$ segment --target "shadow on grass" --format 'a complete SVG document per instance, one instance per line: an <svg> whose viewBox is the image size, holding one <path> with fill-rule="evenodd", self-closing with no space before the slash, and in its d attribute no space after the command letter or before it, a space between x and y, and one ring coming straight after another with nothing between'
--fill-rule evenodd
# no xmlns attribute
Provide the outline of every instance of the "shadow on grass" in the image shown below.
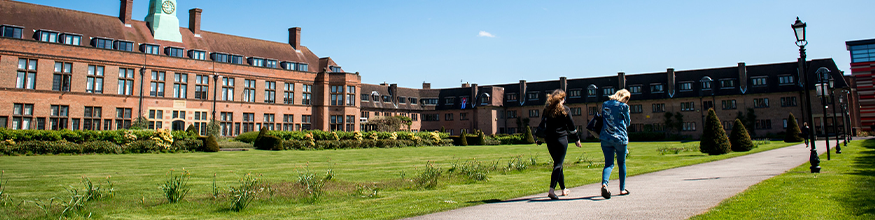
<svg viewBox="0 0 875 220"><path fill-rule="evenodd" d="M553 200L547 197L524 198L507 200L491 199L475 201L468 201L468 203L473 203L477 204L482 203L490 204L503 203L526 202L558 202L569 201L584 200L597 201L606 200L600 196L589 196L587 197L578 197L574 198L568 197L561 197L557 200Z"/></svg>
<svg viewBox="0 0 875 220"><path fill-rule="evenodd" d="M850 173L853 186L849 196L843 197L841 202L856 216L869 215L875 215L875 191L869 190L875 187L875 139L863 140L862 147L865 149L860 152L861 156L857 157L851 166L855 169Z"/></svg>

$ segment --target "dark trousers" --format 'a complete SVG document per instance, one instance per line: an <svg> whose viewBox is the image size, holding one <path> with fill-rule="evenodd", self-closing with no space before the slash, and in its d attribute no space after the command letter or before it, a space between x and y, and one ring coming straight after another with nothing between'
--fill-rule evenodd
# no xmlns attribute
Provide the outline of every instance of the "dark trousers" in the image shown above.
<svg viewBox="0 0 875 220"><path fill-rule="evenodd" d="M561 189L565 189L563 169L563 165L564 159L566 155L568 144L567 137L563 136L559 137L547 137L545 141L549 152L554 162L553 168L551 176L550 188L555 188L558 182Z"/></svg>

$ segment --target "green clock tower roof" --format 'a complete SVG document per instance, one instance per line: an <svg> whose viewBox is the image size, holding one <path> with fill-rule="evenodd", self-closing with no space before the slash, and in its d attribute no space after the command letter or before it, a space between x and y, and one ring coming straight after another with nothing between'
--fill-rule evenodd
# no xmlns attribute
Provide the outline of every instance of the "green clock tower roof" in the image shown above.
<svg viewBox="0 0 875 220"><path fill-rule="evenodd" d="M179 31L179 21L176 15L176 0L150 0L149 7L149 12L144 20L147 22L152 32L154 39L175 42L182 42L182 37Z"/></svg>

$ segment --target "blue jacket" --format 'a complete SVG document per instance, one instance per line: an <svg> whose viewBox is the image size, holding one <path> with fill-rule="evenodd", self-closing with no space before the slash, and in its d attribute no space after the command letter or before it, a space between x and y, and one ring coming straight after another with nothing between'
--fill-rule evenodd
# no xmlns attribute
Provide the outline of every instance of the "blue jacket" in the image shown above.
<svg viewBox="0 0 875 220"><path fill-rule="evenodd" d="M614 100L610 100L603 103L602 118L603 116L603 128L598 138L603 142L626 145L628 144L628 137L627 128L630 123L630 110L627 104Z"/></svg>

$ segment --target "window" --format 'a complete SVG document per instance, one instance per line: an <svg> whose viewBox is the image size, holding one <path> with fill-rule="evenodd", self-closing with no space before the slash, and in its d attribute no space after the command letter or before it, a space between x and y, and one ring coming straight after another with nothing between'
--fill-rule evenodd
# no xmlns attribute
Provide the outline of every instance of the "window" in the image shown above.
<svg viewBox="0 0 875 220"><path fill-rule="evenodd" d="M65 105L51 105L50 120L50 130L59 130L68 128L69 106ZM2 124L5 126L5 123Z"/></svg>
<svg viewBox="0 0 875 220"><path fill-rule="evenodd" d="M579 89L574 89L576 90L569 90L569 97L572 98L580 98L581 96L581 92L583 92Z"/></svg>
<svg viewBox="0 0 875 220"><path fill-rule="evenodd" d="M233 112L221 112L220 115L220 119L219 121L221 133L222 136L232 136L233 134Z"/></svg>
<svg viewBox="0 0 875 220"><path fill-rule="evenodd" d="M265 60L265 67L272 68L277 68L277 61L275 60Z"/></svg>
<svg viewBox="0 0 875 220"><path fill-rule="evenodd" d="M696 131L696 123L694 122L684 122L683 125L682 130L685 131Z"/></svg>
<svg viewBox="0 0 875 220"><path fill-rule="evenodd" d="M207 135L206 133L208 124L207 120L209 120L207 112L195 112L195 116L194 121L195 119L194 126L197 131L198 131L199 135L203 136Z"/></svg>
<svg viewBox="0 0 875 220"><path fill-rule="evenodd" d="M439 115L437 114L424 114L423 117L423 121L439 121Z"/></svg>
<svg viewBox="0 0 875 220"><path fill-rule="evenodd" d="M729 109L735 109L737 108L736 104L736 100L722 100L722 109L726 110Z"/></svg>
<svg viewBox="0 0 875 220"><path fill-rule="evenodd" d="M100 130L101 118L102 112L102 108L100 107L85 106L84 112L83 125L83 130Z"/></svg>
<svg viewBox="0 0 875 220"><path fill-rule="evenodd" d="M264 67L265 60L262 58L250 57L248 60L249 64L253 66L262 67Z"/></svg>
<svg viewBox="0 0 875 220"><path fill-rule="evenodd" d="M186 116L186 111L172 111L172 119L181 119L185 120Z"/></svg>
<svg viewBox="0 0 875 220"><path fill-rule="evenodd" d="M651 93L664 93L664 88L662 84L651 84Z"/></svg>
<svg viewBox="0 0 875 220"><path fill-rule="evenodd" d="M208 100L209 80L210 76L208 75L196 75L196 84L195 95L195 99Z"/></svg>
<svg viewBox="0 0 875 220"><path fill-rule="evenodd" d="M88 68L86 86L86 92L91 93L98 93L98 94L103 92L103 86L104 66L96 66L90 65Z"/></svg>
<svg viewBox="0 0 875 220"><path fill-rule="evenodd" d="M222 80L222 100L225 101L234 101L234 78L230 78L224 77Z"/></svg>
<svg viewBox="0 0 875 220"><path fill-rule="evenodd" d="M175 72L174 77L173 98L179 98L183 99L187 98L187 87L188 75L183 73L176 73Z"/></svg>
<svg viewBox="0 0 875 220"><path fill-rule="evenodd" d="M281 67L286 70L296 70L296 68L297 64L293 62L281 62Z"/></svg>
<svg viewBox="0 0 875 220"><path fill-rule="evenodd" d="M578 116L582 115L582 108L578 107L574 108L571 108L570 107L572 116Z"/></svg>
<svg viewBox="0 0 875 220"><path fill-rule="evenodd" d="M612 87L607 87L603 88L603 96L609 96L614 94L615 93L615 89Z"/></svg>
<svg viewBox="0 0 875 220"><path fill-rule="evenodd" d="M78 46L81 45L81 35L69 34L62 34L61 38L60 38L63 44L74 45Z"/></svg>
<svg viewBox="0 0 875 220"><path fill-rule="evenodd" d="M134 50L134 46L133 42L118 40L117 39L114 43L114 47L116 50L127 51L132 51Z"/></svg>
<svg viewBox="0 0 875 220"><path fill-rule="evenodd" d="M438 99L436 98L424 98L426 99L422 99L419 101L423 104L421 105L437 105L438 103Z"/></svg>
<svg viewBox="0 0 875 220"><path fill-rule="evenodd" d="M347 115L346 118L346 131L354 131L355 129L355 116L353 115Z"/></svg>
<svg viewBox="0 0 875 220"><path fill-rule="evenodd" d="M767 86L767 77L765 76L761 76L763 77L753 77L751 78L752 82L752 85L756 87L763 87Z"/></svg>
<svg viewBox="0 0 875 220"><path fill-rule="evenodd" d="M200 60L205 60L206 58L206 53L205 51L195 50L189 50L189 57L193 59Z"/></svg>
<svg viewBox="0 0 875 220"><path fill-rule="evenodd" d="M235 64L243 64L244 57L240 55L231 55L230 58L230 63Z"/></svg>
<svg viewBox="0 0 875 220"><path fill-rule="evenodd" d="M634 85L629 87L629 90L631 94L641 94L641 87L643 86L639 85Z"/></svg>
<svg viewBox="0 0 875 220"><path fill-rule="evenodd" d="M16 88L23 89L35 89L36 76L37 68L37 60L19 59L17 75L16 82Z"/></svg>
<svg viewBox="0 0 875 220"><path fill-rule="evenodd" d="M343 94L344 90L344 86L330 86L330 93L331 91L330 98L330 105L335 106L344 104L343 100L344 96Z"/></svg>
<svg viewBox="0 0 875 220"><path fill-rule="evenodd" d="M453 121L453 115L452 113L449 113L445 114L445 121Z"/></svg>
<svg viewBox="0 0 875 220"><path fill-rule="evenodd" d="M302 115L301 118L301 129L299 130L311 130L311 115Z"/></svg>
<svg viewBox="0 0 875 220"><path fill-rule="evenodd" d="M118 87L117 93L120 95L133 95L134 81L134 69L119 68L119 72Z"/></svg>
<svg viewBox="0 0 875 220"><path fill-rule="evenodd" d="M243 133L251 131L256 131L255 126L254 119L255 121L254 113L243 113L243 117L242 122L243 120L242 127L242 131Z"/></svg>
<svg viewBox="0 0 875 220"><path fill-rule="evenodd" d="M782 75L784 76L779 76L779 84L782 85L793 85L794 83L794 77L791 75Z"/></svg>
<svg viewBox="0 0 875 220"><path fill-rule="evenodd" d="M25 130L34 128L32 124L33 120L33 104L14 103L13 108L13 115L12 126L11 126L13 130Z"/></svg>
<svg viewBox="0 0 875 220"><path fill-rule="evenodd" d="M43 42L58 43L58 32L47 31L39 30L41 31L37 31L38 36L38 40Z"/></svg>
<svg viewBox="0 0 875 220"><path fill-rule="evenodd" d="M285 83L284 86L284 104L290 104L288 105L294 104L294 83Z"/></svg>
<svg viewBox="0 0 875 220"><path fill-rule="evenodd" d="M597 107L588 107L588 115L594 115L599 112Z"/></svg>
<svg viewBox="0 0 875 220"><path fill-rule="evenodd" d="M330 128L328 128L332 131L343 131L344 127L343 122L344 124L344 116L342 115L331 115L329 119Z"/></svg>
<svg viewBox="0 0 875 220"><path fill-rule="evenodd" d="M643 113L643 109L642 105L638 104L640 105L630 105L630 113Z"/></svg>
<svg viewBox="0 0 875 220"><path fill-rule="evenodd" d="M0 31L2 31L2 35L3 37L14 38L22 38L22 31L23 29L19 27L9 26L3 25L5 26L0 26Z"/></svg>
<svg viewBox="0 0 875 220"><path fill-rule="evenodd" d="M311 93L312 85L305 85L307 84L303 85L302 100L302 104L305 105L311 105ZM309 126L308 129L306 130L309 130Z"/></svg>
<svg viewBox="0 0 875 220"><path fill-rule="evenodd" d="M107 49L113 49L113 40L109 39L101 38L92 38L91 43L92 46L96 48Z"/></svg>
<svg viewBox="0 0 875 220"><path fill-rule="evenodd" d="M243 100L245 102L255 102L255 96L256 80L244 79L244 83ZM245 118L245 113L244 115L244 120Z"/></svg>
<svg viewBox="0 0 875 220"><path fill-rule="evenodd" d="M72 63L68 63L56 62L54 67L54 71L52 89L54 91L69 92L70 90L71 81L72 73L71 74L72 68Z"/></svg>
<svg viewBox="0 0 875 220"><path fill-rule="evenodd" d="M539 110L537 109L533 109L528 111L529 118L533 118L540 117Z"/></svg>
<svg viewBox="0 0 875 220"><path fill-rule="evenodd" d="M723 126L725 130L731 130L733 126L734 122L732 121L722 121Z"/></svg>
<svg viewBox="0 0 875 220"><path fill-rule="evenodd" d="M162 125L163 115L163 110L149 110L148 120L149 119L148 129L159 129L163 127Z"/></svg>
<svg viewBox="0 0 875 220"><path fill-rule="evenodd" d="M418 121L418 114L414 113L412 113L411 116L411 120L414 121Z"/></svg>
<svg viewBox="0 0 875 220"><path fill-rule="evenodd" d="M355 106L356 104L355 99L356 87L354 86L347 86L347 106ZM413 103L412 101L411 103Z"/></svg>
<svg viewBox="0 0 875 220"><path fill-rule="evenodd" d="M538 93L539 92L531 92L527 93L527 100L530 101L535 101L539 100Z"/></svg>
<svg viewBox="0 0 875 220"><path fill-rule="evenodd" d="M181 58L185 57L185 51L183 48L173 47L165 47L165 54L169 56L175 57L179 57Z"/></svg>
<svg viewBox="0 0 875 220"><path fill-rule="evenodd" d="M695 103L693 102L682 102L680 103L681 109L681 111L695 111Z"/></svg>
<svg viewBox="0 0 875 220"><path fill-rule="evenodd" d="M703 110L705 110L710 109L714 107L714 105L713 101L703 101Z"/></svg>
<svg viewBox="0 0 875 220"><path fill-rule="evenodd" d="M283 117L282 126L282 130L285 131L294 131L294 115L290 114L284 114Z"/></svg>
<svg viewBox="0 0 875 220"><path fill-rule="evenodd" d="M797 106L797 101L796 97L782 97L781 100L781 105L782 107L786 107Z"/></svg>
<svg viewBox="0 0 875 220"><path fill-rule="evenodd" d="M597 90L594 88L588 88L587 91L587 97L596 97L597 95ZM593 85L589 86L591 87L595 86Z"/></svg>
<svg viewBox="0 0 875 220"><path fill-rule="evenodd" d="M650 126L652 126L652 131L657 132L661 132L665 131L665 125L661 123L654 123Z"/></svg>
<svg viewBox="0 0 875 220"><path fill-rule="evenodd" d="M151 75L150 90L150 96L155 97L164 97L164 90L165 72L163 71L152 71Z"/></svg>
<svg viewBox="0 0 875 220"><path fill-rule="evenodd" d="M460 115L460 120L466 121L464 120L469 120L467 113L462 113L458 114Z"/></svg>
<svg viewBox="0 0 875 220"><path fill-rule="evenodd" d="M735 80L733 79L722 79L719 81L722 89L731 89L735 87Z"/></svg>
<svg viewBox="0 0 875 220"><path fill-rule="evenodd" d="M369 102L370 100L370 96L368 94L364 94L364 93L360 95L360 100L363 102Z"/></svg>
<svg viewBox="0 0 875 220"><path fill-rule="evenodd" d="M446 97L445 100L445 104L443 105L454 105L455 103L455 98L453 97Z"/></svg>
<svg viewBox="0 0 875 220"><path fill-rule="evenodd" d="M159 45L145 44L141 44L141 51L147 54L160 55L160 47Z"/></svg>
<svg viewBox="0 0 875 220"><path fill-rule="evenodd" d="M267 128L269 130L275 130L274 124L275 120L275 114L270 114L267 113L263 114L263 126Z"/></svg>
<svg viewBox="0 0 875 220"><path fill-rule="evenodd" d="M230 62L229 54L221 53L213 52L215 53L211 53L211 59L216 62L221 62L226 63Z"/></svg>
<svg viewBox="0 0 875 220"><path fill-rule="evenodd" d="M300 71L304 71L304 72L308 71L308 64L303 63L299 63L297 64L297 68L296 70Z"/></svg>
<svg viewBox="0 0 875 220"><path fill-rule="evenodd" d="M518 99L518 94L516 93L507 93L505 98L508 102L517 101Z"/></svg>
<svg viewBox="0 0 875 220"><path fill-rule="evenodd" d="M875 45L870 44L868 45L859 45L849 46L848 50L851 51L852 64L853 63L870 62L875 61Z"/></svg>
<svg viewBox="0 0 875 220"><path fill-rule="evenodd" d="M274 81L267 81L265 82L264 101L266 103L275 103L276 95L276 82Z"/></svg>
<svg viewBox="0 0 875 220"><path fill-rule="evenodd" d="M132 118L132 109L130 108L117 108L116 111L116 130L127 129L131 128Z"/></svg>
<svg viewBox="0 0 875 220"><path fill-rule="evenodd" d="M764 120L756 120L755 125L755 129L771 129L771 121L770 119L766 119Z"/></svg>
<svg viewBox="0 0 875 220"><path fill-rule="evenodd" d="M710 90L711 88L711 81L703 81L701 82L702 86L702 90Z"/></svg>
<svg viewBox="0 0 875 220"><path fill-rule="evenodd" d="M644 124L630 124L627 129L628 129L628 132L641 132L645 131L644 128Z"/></svg>
<svg viewBox="0 0 875 220"><path fill-rule="evenodd" d="M342 67L336 66L329 66L331 72L343 72L341 68Z"/></svg>
<svg viewBox="0 0 875 220"><path fill-rule="evenodd" d="M769 106L769 102L768 98L755 98L754 101L754 107L757 108L768 108Z"/></svg>
<svg viewBox="0 0 875 220"><path fill-rule="evenodd" d="M679 90L682 91L692 91L692 82L681 82L679 85Z"/></svg>
<svg viewBox="0 0 875 220"><path fill-rule="evenodd" d="M663 103L659 103L657 104L652 104L652 112L654 113L665 112L665 104Z"/></svg>

